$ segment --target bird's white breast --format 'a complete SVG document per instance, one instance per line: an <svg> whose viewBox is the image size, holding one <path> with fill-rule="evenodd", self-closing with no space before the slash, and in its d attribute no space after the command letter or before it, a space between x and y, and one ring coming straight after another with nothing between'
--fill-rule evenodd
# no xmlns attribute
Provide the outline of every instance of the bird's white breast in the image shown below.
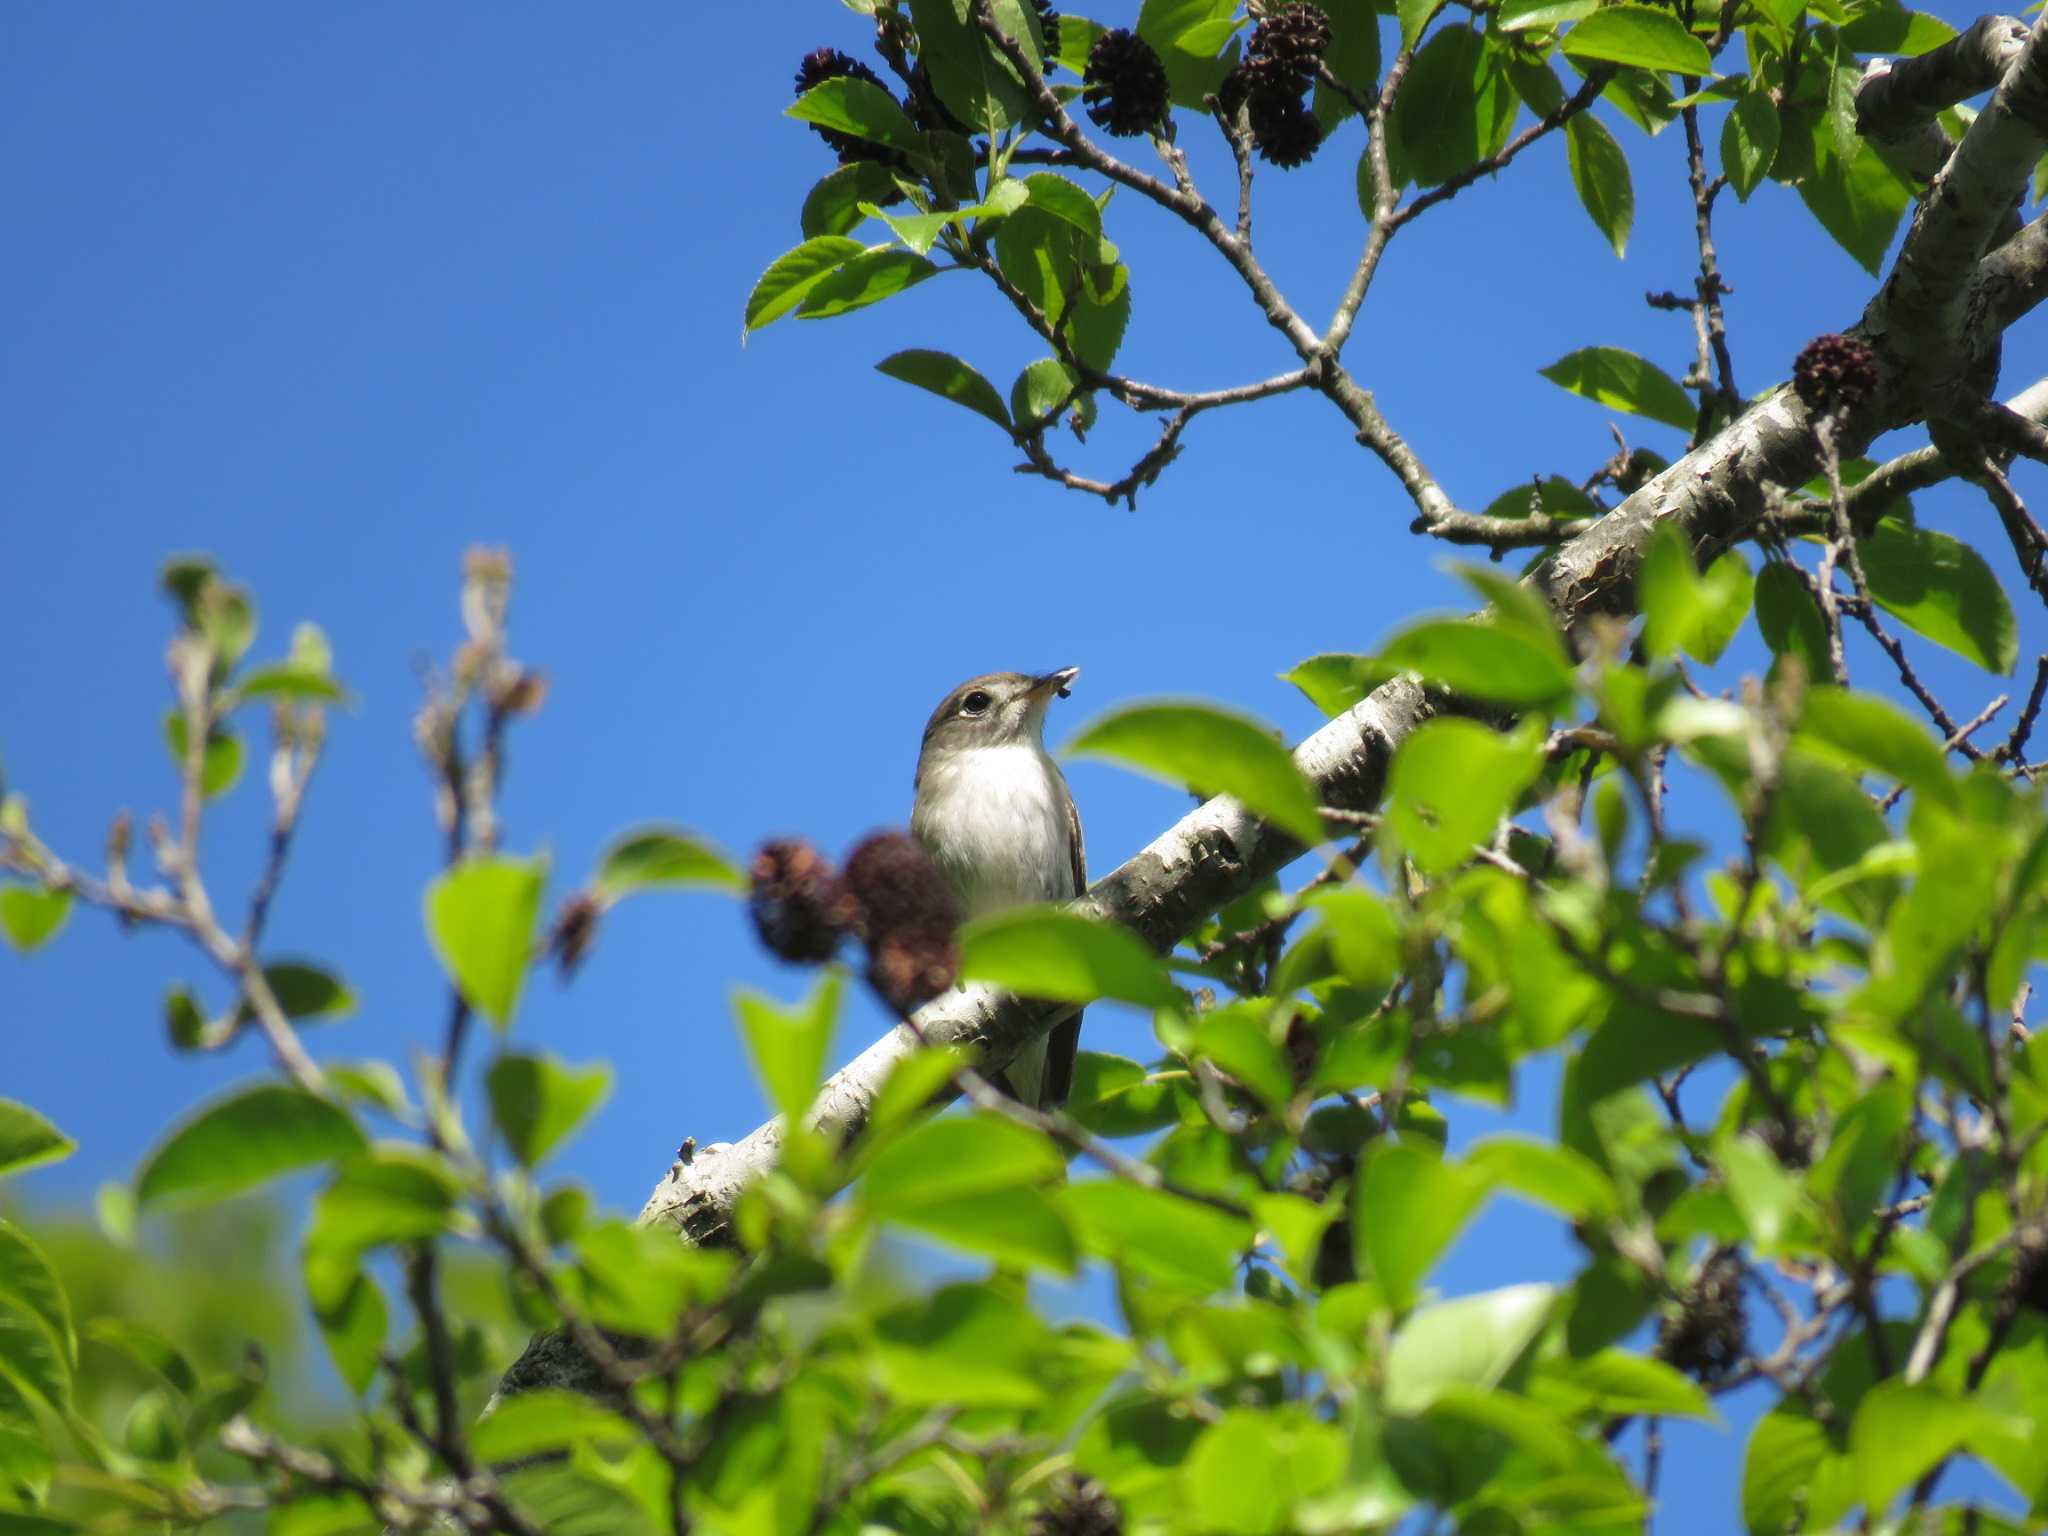
<svg viewBox="0 0 2048 1536"><path fill-rule="evenodd" d="M1019 744L968 749L951 754L930 770L939 780L923 788L913 831L949 877L967 920L1023 903L1066 899L1078 893L1073 888L1069 826L1056 764L1036 745Z"/></svg>

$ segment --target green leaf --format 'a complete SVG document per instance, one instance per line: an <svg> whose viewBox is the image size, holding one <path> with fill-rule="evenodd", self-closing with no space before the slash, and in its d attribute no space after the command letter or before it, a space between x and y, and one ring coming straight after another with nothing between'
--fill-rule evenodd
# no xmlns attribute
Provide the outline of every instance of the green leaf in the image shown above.
<svg viewBox="0 0 2048 1536"><path fill-rule="evenodd" d="M920 47L919 58L929 72L936 95L955 116L979 131L997 134L1031 116L1022 82L974 21L973 0L910 0L910 12ZM994 0L992 8L998 26L1021 45L1035 68L1044 66L1035 19L1021 0Z"/></svg>
<svg viewBox="0 0 2048 1536"><path fill-rule="evenodd" d="M240 702L255 698L268 697L338 703L347 702L348 693L327 674L292 662L283 662L252 668L238 679L234 691L235 701Z"/></svg>
<svg viewBox="0 0 2048 1536"><path fill-rule="evenodd" d="M1069 754L1111 759L1202 794L1228 794L1299 841L1312 846L1324 840L1315 794L1285 747L1263 725L1247 717L1202 704L1131 705L1090 722L1067 746Z"/></svg>
<svg viewBox="0 0 2048 1536"><path fill-rule="evenodd" d="M1054 357L1035 361L1021 370L1011 388L1010 410L1020 429L1027 430L1042 422L1050 425L1050 418L1068 402L1083 398L1075 393L1077 380L1071 369Z"/></svg>
<svg viewBox="0 0 2048 1536"><path fill-rule="evenodd" d="M1902 215L1913 199L1912 188L1893 171L1883 156L1867 148L1846 160L1838 150L1829 118L1824 113L1814 117L1809 129L1813 170L1798 181L1799 195L1829 234L1870 274L1878 274ZM1778 165L1780 172L1792 145L1783 143ZM1797 127L1788 124L1788 132L1798 132Z"/></svg>
<svg viewBox="0 0 2048 1536"><path fill-rule="evenodd" d="M997 1200L979 1194L948 1201L923 1202L886 1215L888 1220L960 1249L993 1259L1001 1264L1032 1267L1070 1275L1077 1265L1075 1238L1059 1208L1042 1190L1029 1187L1010 1187Z"/></svg>
<svg viewBox="0 0 2048 1536"><path fill-rule="evenodd" d="M601 1062L585 1068L573 1068L550 1055L504 1054L492 1063L486 1078L493 1120L515 1157L527 1167L537 1166L608 1097L612 1084L611 1067Z"/></svg>
<svg viewBox="0 0 2048 1536"><path fill-rule="evenodd" d="M1074 1074L1066 1110L1084 1128L1100 1136L1116 1138L1138 1135L1171 1126L1180 1116L1173 1083L1157 1078L1136 1061L1099 1052L1081 1051L1076 1054Z"/></svg>
<svg viewBox="0 0 2048 1536"><path fill-rule="evenodd" d="M1423 620L1396 632L1379 654L1378 664L1391 671L1412 672L1457 694L1524 708L1560 704L1572 691L1572 669L1560 643L1551 635L1537 634L1520 625L1510 627L1474 619Z"/></svg>
<svg viewBox="0 0 2048 1536"><path fill-rule="evenodd" d="M1022 1186L1036 1186L1055 1182L1065 1174L1065 1158L1045 1135L995 1115L979 1113L940 1116L919 1126L879 1150L860 1184L862 1198L871 1210L891 1217L921 1205L951 1203L978 1196L991 1196Z"/></svg>
<svg viewBox="0 0 2048 1536"><path fill-rule="evenodd" d="M1582 19L1598 9L1598 0L1505 0L1497 14L1496 25L1502 33L1538 29L1550 30Z"/></svg>
<svg viewBox="0 0 2048 1536"><path fill-rule="evenodd" d="M329 1080L338 1091L355 1102L375 1107L396 1118L407 1118L412 1112L402 1077L391 1063L375 1059L352 1062L322 1062Z"/></svg>
<svg viewBox="0 0 2048 1536"><path fill-rule="evenodd" d="M1448 1390L1461 1387L1490 1390L1498 1386L1538 1338L1556 1308L1559 1293L1550 1285L1523 1284L1444 1302L1419 1310L1397 1331L1386 1359L1386 1407L1397 1413L1419 1412Z"/></svg>
<svg viewBox="0 0 2048 1536"><path fill-rule="evenodd" d="M1402 49L1412 48L1419 39L1432 19L1444 9L1445 0L1397 0L1396 15Z"/></svg>
<svg viewBox="0 0 2048 1536"><path fill-rule="evenodd" d="M1441 184L1502 149L1520 103L1496 50L1488 48L1478 32L1459 24L1440 29L1415 56L1388 125L1388 150L1397 185L1410 180L1423 187Z"/></svg>
<svg viewBox="0 0 2048 1536"><path fill-rule="evenodd" d="M344 1385L360 1397L374 1384L389 1329L389 1307L376 1281L362 1270L354 1254L310 1249L305 1258L306 1290L324 1341Z"/></svg>
<svg viewBox="0 0 2048 1536"><path fill-rule="evenodd" d="M1595 1411L1603 1416L1638 1415L1712 1420L1714 1411L1704 1390L1667 1363L1607 1347L1583 1358L1563 1357L1542 1362L1530 1394L1540 1400L1562 1400L1580 1411Z"/></svg>
<svg viewBox="0 0 2048 1536"><path fill-rule="evenodd" d="M2017 626L2012 607L1991 567L1969 545L1938 531L1904 525L1887 518L1859 542L1858 551L1874 600L1913 630L1995 674L2010 675L2018 652Z"/></svg>
<svg viewBox="0 0 2048 1536"><path fill-rule="evenodd" d="M974 1065L972 1055L962 1047L920 1048L898 1059L871 1106L866 1129L867 1139L877 1144L906 1122L927 1111L961 1068Z"/></svg>
<svg viewBox="0 0 2048 1536"><path fill-rule="evenodd" d="M907 247L918 256L926 256L945 229L985 215L993 211L986 205L978 204L973 206L922 213L891 214L879 206L867 206L861 211L883 223Z"/></svg>
<svg viewBox="0 0 2048 1536"><path fill-rule="evenodd" d="M1646 6L1625 4L1605 6L1576 24L1562 37L1561 47L1568 56L1580 60L1609 62L1657 71L1699 77L1712 75L1712 58L1705 46L1670 12Z"/></svg>
<svg viewBox="0 0 2048 1536"><path fill-rule="evenodd" d="M1307 658L1288 671L1278 674L1280 680L1291 683L1321 711L1331 717L1343 714L1365 698L1375 684L1378 676L1372 658L1357 655L1326 653Z"/></svg>
<svg viewBox="0 0 2048 1536"><path fill-rule="evenodd" d="M172 1199L189 1203L214 1201L260 1186L285 1173L348 1155L364 1147L364 1135L345 1109L294 1086L265 1082L227 1095L190 1115L148 1154L136 1178L136 1199L141 1206Z"/></svg>
<svg viewBox="0 0 2048 1536"><path fill-rule="evenodd" d="M1574 1222L1607 1219L1619 1213L1621 1199L1609 1175L1585 1155L1560 1144L1511 1135L1491 1136L1471 1147L1463 1164L1473 1177L1543 1204Z"/></svg>
<svg viewBox="0 0 2048 1536"><path fill-rule="evenodd" d="M1851 53L1879 53L1908 57L1924 54L1955 37L1957 30L1938 16L1910 10L1892 0L1888 0L1856 16L1854 20L1841 27L1838 34L1841 44Z"/></svg>
<svg viewBox="0 0 2048 1536"><path fill-rule="evenodd" d="M332 1019L346 1017L356 1010L359 1002L352 990L334 973L314 963L302 961L277 961L263 967L264 978L284 1014L291 1019ZM254 1016L245 1002L238 1011L245 1021Z"/></svg>
<svg viewBox="0 0 2048 1536"><path fill-rule="evenodd" d="M1566 133L1569 171L1583 206L1618 257L1625 255L1636 203L1627 157L1609 130L1593 116L1583 113L1567 122Z"/></svg>
<svg viewBox="0 0 2048 1536"><path fill-rule="evenodd" d="M1833 687L1816 687L1808 692L1800 725L1801 740L1810 747L1818 747L1854 767L1871 769L1944 804L1954 805L1958 799L1940 744L1899 708L1873 695L1847 692Z"/></svg>
<svg viewBox="0 0 2048 1536"><path fill-rule="evenodd" d="M761 328L797 308L823 278L865 251L862 243L836 235L814 236L775 260L761 276L745 303L744 332Z"/></svg>
<svg viewBox="0 0 2048 1536"><path fill-rule="evenodd" d="M40 1248L17 1225L0 1218L0 1308L13 1307L25 1312L43 1326L68 1369L76 1365L77 1345L68 1298L63 1287Z"/></svg>
<svg viewBox="0 0 2048 1536"><path fill-rule="evenodd" d="M1105 997L1147 1007L1173 1006L1178 997L1158 956L1126 928L1053 907L1027 906L1006 911L968 925L961 933L961 978L986 982L1023 995L1055 1001L1088 1003Z"/></svg>
<svg viewBox="0 0 2048 1536"><path fill-rule="evenodd" d="M1493 499L1485 509L1485 515L1500 518L1523 518L1538 512L1556 518L1587 518L1597 515L1599 507L1583 489L1560 476L1552 475L1516 485Z"/></svg>
<svg viewBox="0 0 2048 1536"><path fill-rule="evenodd" d="M869 249L825 273L807 287L797 311L801 319L826 318L864 308L888 298L938 273L939 268L925 257L901 248Z"/></svg>
<svg viewBox="0 0 2048 1536"><path fill-rule="evenodd" d="M1070 222L1030 203L1001 220L994 243L1001 273L1057 327L1063 324L1076 356L1089 367L1107 369L1119 346L1130 312L1128 273L1107 241L1091 238Z"/></svg>
<svg viewBox="0 0 2048 1536"><path fill-rule="evenodd" d="M462 995L501 1031L509 1027L531 959L546 872L546 860L494 855L466 859L430 884L425 899L426 924L432 945L445 971Z"/></svg>
<svg viewBox="0 0 2048 1536"><path fill-rule="evenodd" d="M23 1410L22 1394L29 1393L60 1413L69 1406L73 1371L63 1343L36 1313L0 1295L0 1399ZM27 1413L19 1411L8 1418L31 1418Z"/></svg>
<svg viewBox="0 0 2048 1536"><path fill-rule="evenodd" d="M624 1446L636 1443L639 1435L623 1418L579 1392L543 1388L502 1396L471 1431L472 1450L481 1463L494 1464L523 1460L548 1452L590 1444Z"/></svg>
<svg viewBox="0 0 2048 1536"><path fill-rule="evenodd" d="M430 1149L399 1142L378 1142L343 1163L332 1181L315 1200L308 1235L309 1250L331 1255L337 1263L352 1265L363 1251L383 1245L429 1239L441 1235L449 1226L460 1191L459 1178L444 1158Z"/></svg>
<svg viewBox="0 0 2048 1536"><path fill-rule="evenodd" d="M1468 859L1474 845L1490 841L1499 822L1541 768L1541 742L1526 736L1503 736L1472 720L1442 717L1424 724L1399 748L1390 772L1386 821L1401 843L1427 874L1443 874Z"/></svg>
<svg viewBox="0 0 2048 1536"><path fill-rule="evenodd" d="M1795 654L1804 662L1810 679L1828 676L1828 652L1825 619L1802 578L1785 561L1768 561L1756 579L1755 602L1759 628L1775 656Z"/></svg>
<svg viewBox="0 0 2048 1536"><path fill-rule="evenodd" d="M1020 1308L1014 1296L990 1286L955 1284L881 1315L873 1324L872 1358L884 1384L900 1404L1032 1406L1045 1396L1044 1375L1059 1359L1044 1324L1027 1308Z"/></svg>
<svg viewBox="0 0 2048 1536"><path fill-rule="evenodd" d="M787 1009L761 994L745 989L736 994L735 1004L754 1065L776 1110L793 1125L801 1124L817 1093L839 1012L841 985L837 972L827 971L803 1002Z"/></svg>
<svg viewBox="0 0 2048 1536"><path fill-rule="evenodd" d="M1720 144L1723 169L1739 200L1745 202L1768 173L1777 156L1782 129L1779 111L1766 90L1752 90L1739 100L1724 122Z"/></svg>
<svg viewBox="0 0 2048 1536"><path fill-rule="evenodd" d="M1646 651L1660 659L1683 649L1709 665L1717 661L1750 609L1753 585L1746 562L1734 551L1727 552L1704 574L1697 572L1686 536L1668 522L1655 532L1639 568L1637 589L1639 604L1645 615L1643 637Z"/></svg>
<svg viewBox="0 0 2048 1536"><path fill-rule="evenodd" d="M1808 1211L1803 1191L1766 1146L1749 1136L1722 1135L1717 1144L1714 1157L1723 1175L1729 1197L1760 1252L1771 1255Z"/></svg>
<svg viewBox="0 0 2048 1536"><path fill-rule="evenodd" d="M786 116L913 154L923 152L924 139L892 95L880 86L852 75L822 81L808 90L784 111Z"/></svg>
<svg viewBox="0 0 2048 1536"><path fill-rule="evenodd" d="M1848 1437L1861 1497L1873 1513L1886 1510L1896 1496L1953 1451L1988 1433L1997 1434L2001 1428L1999 1416L1981 1403L1948 1397L1929 1384L1911 1385L1890 1379L1873 1386L1860 1400Z"/></svg>
<svg viewBox="0 0 2048 1536"><path fill-rule="evenodd" d="M1234 60L1235 50L1218 58L1237 28L1234 0L1143 0L1135 30L1159 55L1167 74L1172 104L1199 111L1204 97L1217 91Z"/></svg>
<svg viewBox="0 0 2048 1536"><path fill-rule="evenodd" d="M706 886L719 889L744 890L747 879L721 851L679 828L656 825L633 829L612 842L601 857L594 881L600 894L612 900L638 890L660 886Z"/></svg>
<svg viewBox="0 0 2048 1536"><path fill-rule="evenodd" d="M1577 350L1540 371L1542 376L1570 391L1612 408L1648 417L1690 433L1697 420L1697 407L1682 387L1654 365L1635 354L1613 347L1593 347Z"/></svg>
<svg viewBox="0 0 2048 1536"><path fill-rule="evenodd" d="M230 790L239 779L245 765L245 751L241 739L217 721L209 730L200 767L200 785L203 796L209 800ZM187 740L187 722L181 711L171 710L164 717L165 740L173 763L183 775Z"/></svg>
<svg viewBox="0 0 2048 1536"><path fill-rule="evenodd" d="M1320 917L1333 963L1348 982L1367 992L1384 992L1398 973L1401 961L1401 944L1398 926L1386 903L1370 891L1355 886L1315 892L1305 904Z"/></svg>
<svg viewBox="0 0 2048 1536"><path fill-rule="evenodd" d="M1205 1427L1188 1457L1181 1479L1182 1497L1189 1509L1199 1511L1198 1522L1182 1528L1225 1536L1273 1536L1299 1528L1293 1514L1298 1505L1331 1487L1343 1475L1350 1454L1346 1436L1337 1426L1311 1418L1302 1409L1292 1406L1269 1411L1231 1408Z"/></svg>
<svg viewBox="0 0 2048 1536"><path fill-rule="evenodd" d="M1290 1064L1265 1023L1266 1005L1250 1002L1212 1009L1196 1017L1192 1053L1211 1061L1265 1104L1274 1114L1283 1114L1294 1094Z"/></svg>
<svg viewBox="0 0 2048 1536"><path fill-rule="evenodd" d="M1052 173L1040 172L1026 177L1023 186L1032 205L1072 226L1090 242L1099 241L1102 235L1102 210L1091 195L1078 184Z"/></svg>
<svg viewBox="0 0 2048 1536"><path fill-rule="evenodd" d="M1398 1311L1407 1311L1419 1297L1422 1280L1452 1244L1487 1195L1487 1185L1433 1151L1406 1144L1386 1144L1375 1148L1357 1185L1353 1218L1360 1259L1368 1265L1388 1303Z"/></svg>
<svg viewBox="0 0 2048 1536"><path fill-rule="evenodd" d="M978 371L949 353L914 348L894 354L876 365L879 372L926 390L968 408L1008 431L1012 422L994 386Z"/></svg>
<svg viewBox="0 0 2048 1536"><path fill-rule="evenodd" d="M83 1331L89 1340L121 1354L144 1372L189 1398L200 1390L200 1378L191 1364L180 1351L161 1335L146 1327L121 1319L102 1317L91 1320Z"/></svg>
<svg viewBox="0 0 2048 1536"><path fill-rule="evenodd" d="M1239 1256L1252 1237L1250 1221L1168 1193L1115 1180L1077 1181L1055 1195L1091 1252L1177 1288L1203 1293L1224 1289L1232 1283Z"/></svg>
<svg viewBox="0 0 2048 1536"><path fill-rule="evenodd" d="M1377 92L1381 65L1381 46L1378 10L1371 0L1324 0L1322 7L1330 23L1331 37L1322 59L1335 77L1366 96ZM1353 113L1349 99L1318 82L1314 90L1313 112L1326 133Z"/></svg>
<svg viewBox="0 0 2048 1536"><path fill-rule="evenodd" d="M0 928L11 946L19 952L30 952L51 940L65 924L73 903L72 893L67 889L52 890L20 885L11 885L0 889Z"/></svg>
<svg viewBox="0 0 2048 1536"><path fill-rule="evenodd" d="M823 236L845 236L867 217L860 205L880 203L899 195L891 169L878 161L863 159L844 164L818 181L807 194L800 215L801 231L807 241Z"/></svg>

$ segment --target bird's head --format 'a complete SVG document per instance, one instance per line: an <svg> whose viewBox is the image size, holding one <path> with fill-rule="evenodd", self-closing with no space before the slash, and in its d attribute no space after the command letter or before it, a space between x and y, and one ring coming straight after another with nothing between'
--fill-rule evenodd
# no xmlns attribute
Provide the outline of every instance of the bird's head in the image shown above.
<svg viewBox="0 0 2048 1536"><path fill-rule="evenodd" d="M1041 743L1045 713L1052 698L1065 695L1080 669L1070 667L1040 675L1004 672L975 677L953 688L933 713L924 731L923 749L927 752Z"/></svg>

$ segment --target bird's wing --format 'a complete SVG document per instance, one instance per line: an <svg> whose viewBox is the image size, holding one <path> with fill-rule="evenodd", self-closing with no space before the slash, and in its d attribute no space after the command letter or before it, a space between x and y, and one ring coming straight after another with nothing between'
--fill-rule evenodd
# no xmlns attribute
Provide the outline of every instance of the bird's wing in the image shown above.
<svg viewBox="0 0 2048 1536"><path fill-rule="evenodd" d="M1072 1018L1055 1027L1049 1036L1041 1096L1040 1108L1057 1108L1065 1105L1071 1089L1081 1026L1082 1015L1078 1010ZM1072 895L1077 896L1087 891L1086 864L1083 835L1076 805L1069 791L1066 804L1072 879Z"/></svg>

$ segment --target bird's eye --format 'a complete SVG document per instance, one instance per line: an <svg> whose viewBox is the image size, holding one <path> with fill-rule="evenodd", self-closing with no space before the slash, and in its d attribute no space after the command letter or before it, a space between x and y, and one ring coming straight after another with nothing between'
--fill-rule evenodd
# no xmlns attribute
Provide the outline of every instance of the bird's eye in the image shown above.
<svg viewBox="0 0 2048 1536"><path fill-rule="evenodd" d="M961 706L963 713L970 716L977 716L986 712L992 702L989 694L982 690L975 690L966 695Z"/></svg>

